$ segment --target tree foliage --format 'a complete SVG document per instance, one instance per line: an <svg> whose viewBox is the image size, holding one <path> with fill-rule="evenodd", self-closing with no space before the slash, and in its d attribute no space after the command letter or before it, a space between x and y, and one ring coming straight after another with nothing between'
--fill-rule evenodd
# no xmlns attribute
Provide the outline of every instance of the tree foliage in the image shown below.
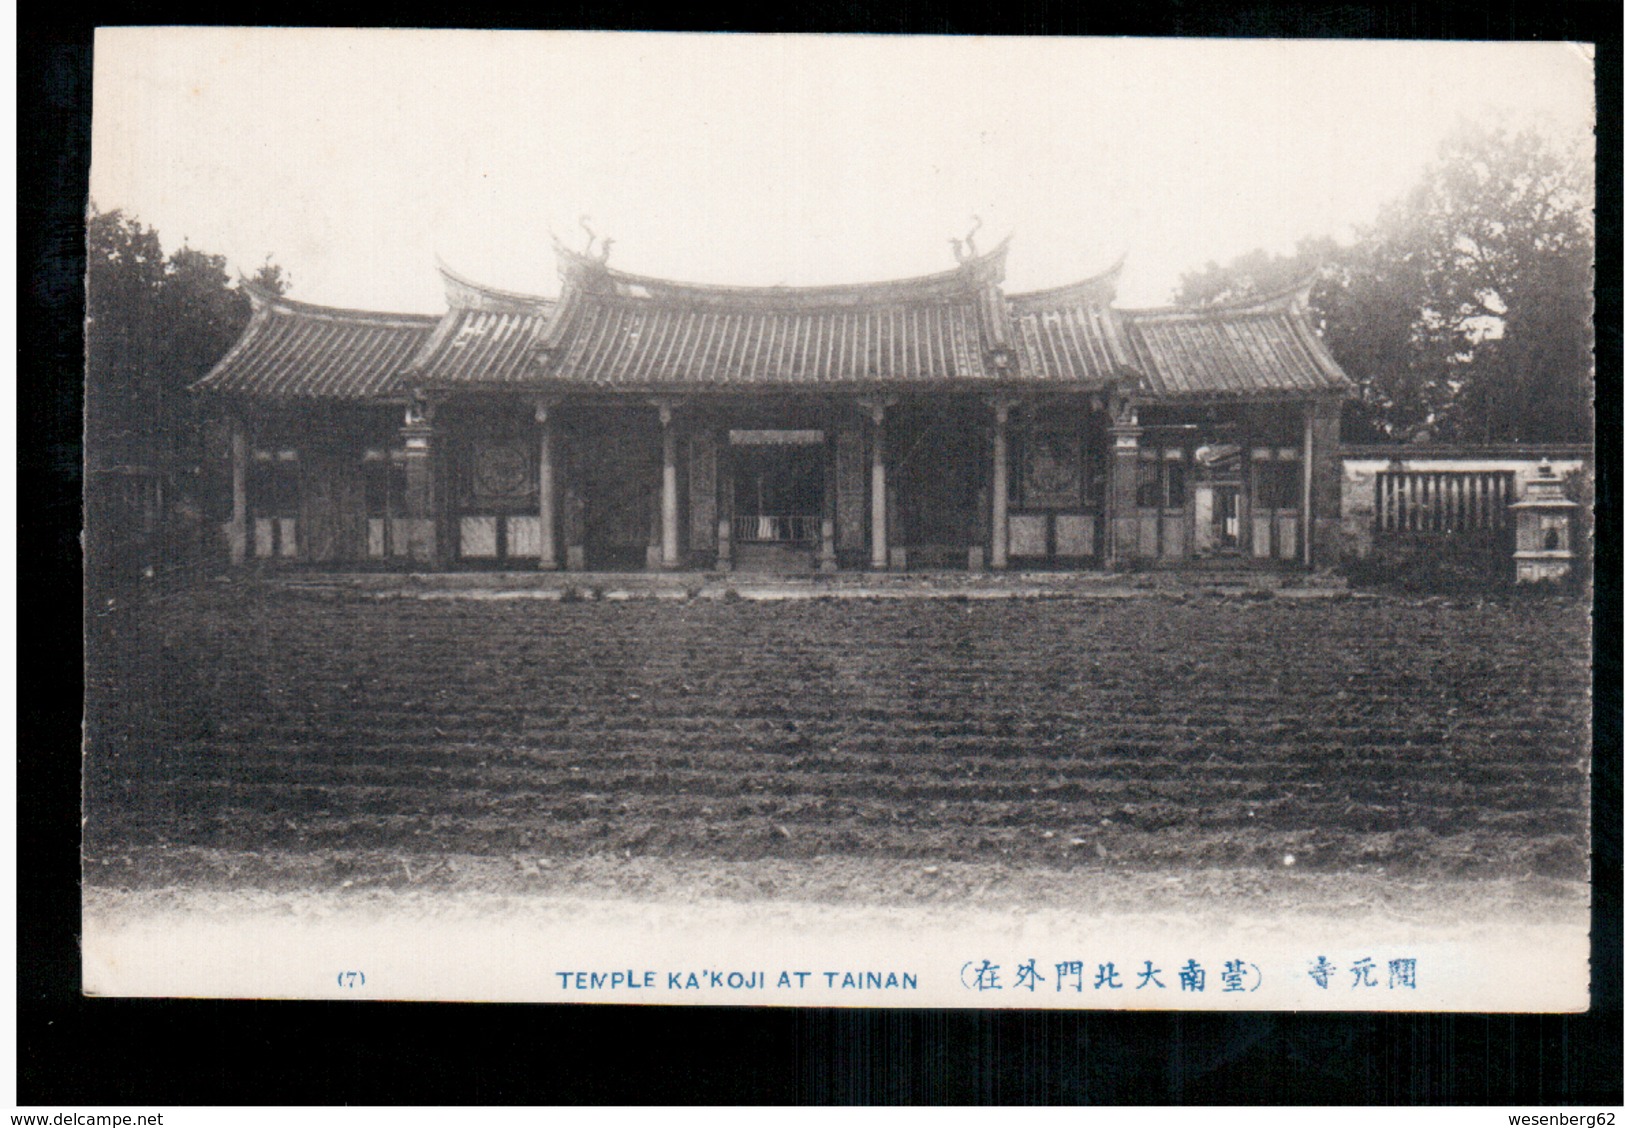
<svg viewBox="0 0 1625 1128"><path fill-rule="evenodd" d="M1405 438L1421 430L1456 441L1571 441L1589 438L1591 415L1591 285L1594 248L1594 185L1589 152L1567 152L1535 131L1464 124L1449 137L1414 189L1389 205L1346 246L1324 239L1304 241L1291 256L1252 252L1223 267L1213 263L1183 278L1176 300L1193 306L1250 298L1316 273L1311 301L1330 349L1361 389L1344 422L1350 439Z"/></svg>
<svg viewBox="0 0 1625 1128"><path fill-rule="evenodd" d="M158 232L118 210L103 212L93 206L87 222L86 451L92 465L169 469L196 456L197 425L188 387L206 373L240 335L252 310L246 294L231 282L224 257L184 246L165 257ZM274 292L285 292L287 282L280 268L267 261L256 273L255 282Z"/></svg>
<svg viewBox="0 0 1625 1128"><path fill-rule="evenodd" d="M1293 253L1285 255L1256 250L1245 254L1225 265L1209 262L1202 270L1184 275L1175 299L1180 305L1203 306L1243 302L1282 291L1299 284L1321 265L1337 261L1343 250L1330 238L1318 237L1301 241Z"/></svg>

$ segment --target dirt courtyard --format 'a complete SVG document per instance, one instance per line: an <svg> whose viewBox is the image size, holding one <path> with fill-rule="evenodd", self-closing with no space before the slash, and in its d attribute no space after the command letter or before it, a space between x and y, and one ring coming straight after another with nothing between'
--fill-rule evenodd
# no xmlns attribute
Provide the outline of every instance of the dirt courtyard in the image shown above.
<svg viewBox="0 0 1625 1128"><path fill-rule="evenodd" d="M90 617L85 850L87 885L130 890L170 887L420 888L514 881L554 885L572 875L615 885L657 863L795 885L797 874L836 874L824 892L883 898L950 868L1040 886L1035 874L1191 873L1236 889L1266 879L1368 875L1390 881L1583 882L1587 863L1589 621L1583 606L1545 601L1236 598L1162 593L1133 599L476 601L333 597L238 581ZM853 891L845 860L899 876Z"/></svg>

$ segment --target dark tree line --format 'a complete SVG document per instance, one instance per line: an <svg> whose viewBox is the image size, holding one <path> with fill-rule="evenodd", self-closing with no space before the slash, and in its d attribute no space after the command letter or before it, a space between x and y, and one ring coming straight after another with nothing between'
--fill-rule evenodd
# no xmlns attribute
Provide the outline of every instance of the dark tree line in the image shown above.
<svg viewBox="0 0 1625 1128"><path fill-rule="evenodd" d="M200 448L200 423L188 387L208 372L243 331L251 312L250 300L228 275L225 259L184 245L166 256L157 232L119 210L101 212L93 204L87 223L85 442L87 467L93 470L127 467L174 474L196 464ZM280 268L267 260L253 281L280 294L288 282Z"/></svg>
<svg viewBox="0 0 1625 1128"><path fill-rule="evenodd" d="M1532 130L1513 131L1503 126L1462 126L1447 140L1415 189L1387 205L1347 246L1326 238L1304 240L1290 256L1255 251L1224 266L1212 264L1183 278L1176 298L1181 304L1202 305L1266 294L1315 274L1311 303L1328 346L1361 391L1344 415L1343 433L1348 442L1409 439L1421 434L1458 442L1589 442L1592 428L1592 287L1594 248L1594 178L1591 152L1565 152Z"/></svg>
<svg viewBox="0 0 1625 1128"><path fill-rule="evenodd" d="M86 593L98 608L141 579L193 576L211 565L211 554L219 547L207 530L229 489L207 467L220 460L205 458L205 422L189 386L205 375L239 337L251 314L251 301L228 275L224 258L183 245L166 256L157 232L119 211L102 212L92 206L87 222L84 431L86 483L84 498ZM287 284L281 270L267 259L254 281L280 294Z"/></svg>

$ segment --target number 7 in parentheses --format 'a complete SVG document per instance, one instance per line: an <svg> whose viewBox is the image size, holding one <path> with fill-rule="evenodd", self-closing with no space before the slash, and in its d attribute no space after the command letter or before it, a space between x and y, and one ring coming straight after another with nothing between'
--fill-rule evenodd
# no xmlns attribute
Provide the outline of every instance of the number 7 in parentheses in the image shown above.
<svg viewBox="0 0 1625 1128"><path fill-rule="evenodd" d="M342 988L354 988L358 986L364 987L366 983L365 973L360 971L340 971L337 975L337 983Z"/></svg>

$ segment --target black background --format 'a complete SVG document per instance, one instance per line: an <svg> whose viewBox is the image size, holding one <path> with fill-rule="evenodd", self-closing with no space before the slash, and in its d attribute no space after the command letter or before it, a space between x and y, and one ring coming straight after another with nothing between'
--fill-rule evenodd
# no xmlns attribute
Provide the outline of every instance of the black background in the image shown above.
<svg viewBox="0 0 1625 1128"><path fill-rule="evenodd" d="M18 671L18 1098L24 1105L726 1103L1294 1103L1614 1105L1621 1104L1619 468L1620 464L1620 13L1616 3L1150 4L1131 19L1046 0L965 11L886 1L681 10L691 30L1383 37L1591 41L1598 45L1599 181L1596 668L1595 672L1593 1010L1576 1016L1221 1014L784 1010L83 999L79 994L78 777L81 690L79 532L83 216L88 186L92 26L214 22L221 10L161 3L43 6L35 0L19 12ZM417 25L675 28L667 13L629 3L490 6L476 13L249 1L225 10L234 24Z"/></svg>

